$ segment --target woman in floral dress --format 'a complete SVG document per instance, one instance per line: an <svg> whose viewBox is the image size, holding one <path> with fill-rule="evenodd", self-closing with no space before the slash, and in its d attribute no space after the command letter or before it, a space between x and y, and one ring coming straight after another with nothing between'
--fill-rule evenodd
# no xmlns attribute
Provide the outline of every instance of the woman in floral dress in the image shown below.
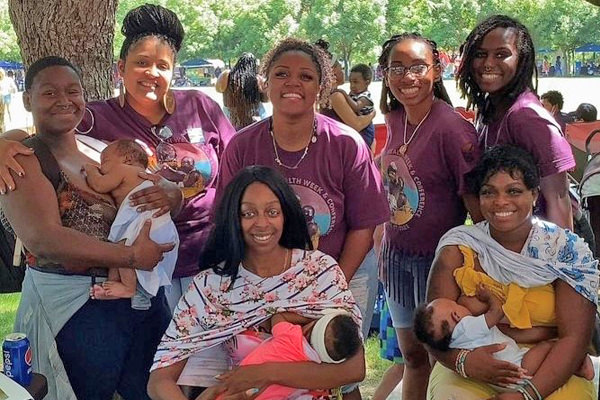
<svg viewBox="0 0 600 400"><path fill-rule="evenodd" d="M200 264L205 270L197 275L176 308L173 319L158 348L151 374L149 393L153 399L186 399L178 385L212 386L201 398L208 398L219 393L233 394L256 393L272 383L315 391L310 397L329 398L327 392L324 397L318 389L329 389L364 379L365 371L364 352L360 351L357 355L339 364L319 364L311 362L273 363L241 367L232 372L223 373L231 366L219 361L240 359L269 336L271 315L288 310L305 317L319 318L330 308L345 308L360 324L360 314L340 268L332 257L312 248L305 218L298 199L283 177L268 167L252 166L244 169L232 180L225 190L215 217L215 228L201 257ZM212 377L221 373L218 381Z"/></svg>

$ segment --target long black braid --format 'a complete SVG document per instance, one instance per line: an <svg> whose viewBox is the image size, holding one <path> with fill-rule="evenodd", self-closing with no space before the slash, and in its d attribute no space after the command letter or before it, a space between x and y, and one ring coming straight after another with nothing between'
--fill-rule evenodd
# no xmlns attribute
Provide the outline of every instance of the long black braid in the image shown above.
<svg viewBox="0 0 600 400"><path fill-rule="evenodd" d="M172 11L159 5L149 4L144 4L129 11L124 18L121 32L126 37L121 48L119 58L124 61L131 47L139 41L149 36L154 36L159 38L168 44L174 52L174 58L180 49L185 35L183 27L177 15Z"/></svg>
<svg viewBox="0 0 600 400"><path fill-rule="evenodd" d="M229 73L227 88L224 93L224 105L228 107L230 111L230 119L234 127L239 128L252 124L253 120L253 116L257 114L259 105L261 98L257 77L258 71L258 65L257 60L252 53L243 53Z"/></svg>
<svg viewBox="0 0 600 400"><path fill-rule="evenodd" d="M467 108L476 107L484 122L490 122L495 113L495 108L487 99L487 93L481 90L475 80L472 64L484 38L488 33L497 28L514 29L517 35L516 44L518 55L518 63L515 76L499 93L494 95L504 100L504 105L510 106L522 92L528 89L537 92L538 77L535 65L535 50L531 36L527 28L517 20L504 15L493 15L477 25L469 35L461 47L462 59L457 74L456 79L463 96L468 100Z"/></svg>
<svg viewBox="0 0 600 400"><path fill-rule="evenodd" d="M389 59L391 52L395 45L407 39L418 40L423 42L429 45L432 51L434 65L441 67L440 57L436 42L426 38L420 34L415 32L405 32L405 33L394 35L391 38L384 42L382 52L378 59L379 67L385 70L389 65ZM383 114L386 114L393 110L397 109L400 105L399 101L395 98L389 89L384 83L382 90L380 101L380 109ZM451 101L440 77L433 85L433 91L434 95L452 106Z"/></svg>

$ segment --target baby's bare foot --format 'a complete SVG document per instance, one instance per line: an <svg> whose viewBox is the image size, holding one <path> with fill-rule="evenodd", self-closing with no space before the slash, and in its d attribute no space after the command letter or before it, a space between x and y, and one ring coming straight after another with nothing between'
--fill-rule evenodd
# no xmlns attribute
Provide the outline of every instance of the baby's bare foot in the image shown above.
<svg viewBox="0 0 600 400"><path fill-rule="evenodd" d="M92 299L101 300L111 300L116 299L119 297L114 297L109 295L102 285L96 284L91 288L90 292L90 296Z"/></svg>
<svg viewBox="0 0 600 400"><path fill-rule="evenodd" d="M103 288L107 296L112 296L112 298L132 298L135 294L135 287L131 288L125 285L121 282L111 281L105 281L103 284Z"/></svg>

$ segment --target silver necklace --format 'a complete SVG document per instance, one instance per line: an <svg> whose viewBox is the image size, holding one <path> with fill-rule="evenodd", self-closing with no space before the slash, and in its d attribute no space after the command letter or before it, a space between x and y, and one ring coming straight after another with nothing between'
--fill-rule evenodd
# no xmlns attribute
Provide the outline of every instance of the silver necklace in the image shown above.
<svg viewBox="0 0 600 400"><path fill-rule="evenodd" d="M275 155L275 161L278 165L287 169L297 169L300 164L306 156L308 152L309 147L311 143L315 143L317 139L316 136L317 122L315 118L313 126L311 137L304 149L303 153L299 160L293 166L289 166L283 163L281 160L278 152L276 140L275 141L272 125L272 119L270 126L270 133L272 140L273 147Z"/></svg>
<svg viewBox="0 0 600 400"><path fill-rule="evenodd" d="M406 136L408 121L408 114L405 109L405 119L404 124L405 122L403 137L403 144L400 148L399 150L401 155L404 156L408 149L408 147L411 142L415 136L417 132L423 123L427 118L432 110L433 106L432 106L427 113L423 118L418 124L414 130L407 142Z"/></svg>

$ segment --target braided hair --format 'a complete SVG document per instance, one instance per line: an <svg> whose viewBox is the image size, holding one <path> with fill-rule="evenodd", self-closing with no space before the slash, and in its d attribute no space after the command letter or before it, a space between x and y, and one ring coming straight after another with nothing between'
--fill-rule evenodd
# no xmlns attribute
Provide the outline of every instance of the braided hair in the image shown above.
<svg viewBox="0 0 600 400"><path fill-rule="evenodd" d="M224 94L224 102L230 111L230 122L238 129L250 125L253 121L252 117L257 114L261 96L257 79L258 67L257 58L251 53L243 53L229 73L227 88Z"/></svg>
<svg viewBox="0 0 600 400"><path fill-rule="evenodd" d="M184 30L182 25L176 14L172 11L159 5L145 4L129 11L124 18L121 31L125 38L120 51L120 59L125 60L130 48L144 38L151 36L157 37L169 45L173 51L174 55L174 59L181 47L184 36Z"/></svg>
<svg viewBox="0 0 600 400"><path fill-rule="evenodd" d="M513 103L519 95L528 89L537 92L538 75L535 65L535 50L531 36L527 28L517 20L504 15L493 15L478 24L468 36L461 47L462 58L456 78L463 97L468 98L467 108L476 107L485 122L490 121L496 111L487 98L487 93L481 90L476 82L472 67L472 63L485 36L496 28L513 29L517 35L516 44L518 55L518 62L515 77L498 93L498 97L502 99L509 104Z"/></svg>
<svg viewBox="0 0 600 400"><path fill-rule="evenodd" d="M286 38L280 42L263 57L260 69L260 73L267 79L270 71L275 61L284 53L296 51L302 52L310 56L317 70L319 77L320 88L318 104L325 109L328 105L329 96L334 85L335 79L330 63L330 57L320 46L312 44L303 40L295 38Z"/></svg>
<svg viewBox="0 0 600 400"><path fill-rule="evenodd" d="M405 32L405 33L394 35L389 39L384 42L382 52L378 59L379 66L383 71L389 66L389 60L392 49L399 43L408 39L420 41L430 46L433 56L433 62L434 66L441 66L440 58L440 54L435 41L425 38L421 34L414 32ZM389 89L384 83L382 90L380 101L380 109L383 114L386 114L400 106L400 102L395 98ZM433 83L433 92L435 96L452 106L451 101L445 88L441 78Z"/></svg>

